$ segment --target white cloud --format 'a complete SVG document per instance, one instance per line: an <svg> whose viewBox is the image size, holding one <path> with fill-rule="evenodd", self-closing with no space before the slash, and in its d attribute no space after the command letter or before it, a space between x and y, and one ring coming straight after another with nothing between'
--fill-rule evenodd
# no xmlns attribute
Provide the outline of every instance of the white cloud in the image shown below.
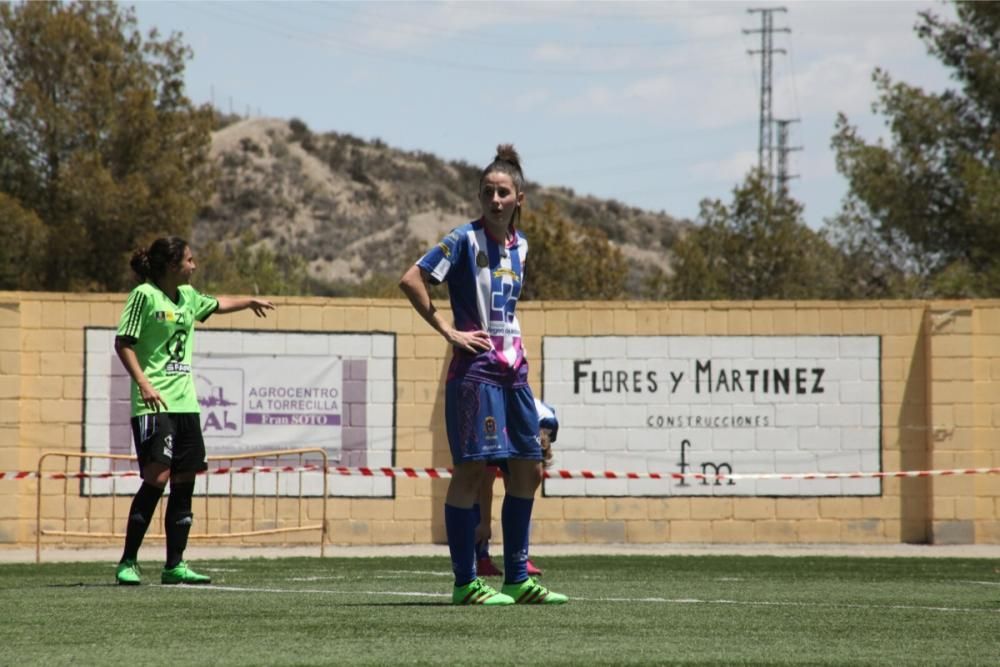
<svg viewBox="0 0 1000 667"><path fill-rule="evenodd" d="M592 85L564 97L550 109L555 113L578 115L585 114L641 117L655 125L673 124L693 129L720 128L753 121L758 115L758 100L755 91L746 78L729 73L706 77L684 72L680 75L654 76L629 80L615 85Z"/></svg>
<svg viewBox="0 0 1000 667"><path fill-rule="evenodd" d="M137 3L146 28L156 24L166 33L178 28L196 48L196 57L184 74L190 90L238 109L263 103L265 114L277 105L322 130L348 131L359 136L405 137L406 145L442 155L461 156L481 139L483 128L508 127L512 110L533 117L516 119L526 133L525 150L544 144L550 148L545 164L551 179L581 190L590 182L579 167L588 155L600 154L602 163L622 165L621 178L592 177L609 196L637 202L636 192L657 192L642 199L651 206L670 208L733 187L755 165L761 59L746 52L760 48L760 34L743 34L742 29L760 29L759 2L497 2L311 2ZM792 129L792 142L805 148L791 157L793 171L802 175L792 189L807 194L810 216L824 216L845 187L835 172L830 142L835 112L843 110L866 137L884 135L883 119L869 113L876 94L869 75L879 65L896 80L932 89L947 81L944 71L911 29L921 8L954 18L956 6L932 0L880 2L787 1L788 11L774 15L775 28L789 27L793 32L774 34L774 46L789 53L774 53L774 116L802 118ZM671 189L656 180L656 164L703 180Z"/></svg>
<svg viewBox="0 0 1000 667"><path fill-rule="evenodd" d="M918 21L918 12L928 9L939 15L955 16L954 7L939 2L927 1L885 2L793 2L788 5L789 12L782 16L782 24L792 28L791 41L798 49L827 52L849 49L860 58L876 60L885 56L910 56L924 54L924 48L912 28Z"/></svg>
<svg viewBox="0 0 1000 667"><path fill-rule="evenodd" d="M624 86L623 97L628 100L655 107L667 104L671 98L676 98L678 89L670 77L654 77L635 81Z"/></svg>
<svg viewBox="0 0 1000 667"><path fill-rule="evenodd" d="M698 3L691 6L696 13L681 20L674 18L674 23L683 25L689 36L701 38L722 37L734 37L741 34L742 29L752 29L757 27L754 22L758 20L744 10L741 5L732 3Z"/></svg>
<svg viewBox="0 0 1000 667"><path fill-rule="evenodd" d="M502 4L487 2L480 3L452 2L375 2L363 4L344 25L345 33L364 44L393 51L399 51L422 47L445 41L456 41L468 44L474 41L474 33L483 28L497 27L522 21L517 15Z"/></svg>
<svg viewBox="0 0 1000 667"><path fill-rule="evenodd" d="M353 16L352 38L375 48L419 53L419 49L447 43L459 49L471 47L469 60L455 64L474 68L477 62L511 70L529 72L535 62L537 77L525 76L535 92L519 95L515 108L524 112L544 108L551 114L642 117L653 123L682 123L694 128L715 128L753 121L759 110L759 61L745 52L757 47L755 35L742 35L742 30L759 28L759 14L747 13L748 3L522 3L460 2L456 3L374 3L363 5ZM790 26L793 34L775 34L775 47L786 48L790 54L775 53L774 112L776 117L799 117L843 111L853 115L867 110L875 96L870 76L874 66L924 50L912 31L897 26L904 19L913 24L920 9L936 6L931 3L792 2L787 13L774 14L776 27ZM659 45L645 36L630 48L620 30L645 23L663 25L665 37ZM530 29L538 25L561 32L560 40L533 41ZM598 38L585 30L603 22L607 24L607 36ZM508 42L511 56L498 59ZM557 76L565 66L568 76ZM889 20L896 28L886 31Z"/></svg>
<svg viewBox="0 0 1000 667"><path fill-rule="evenodd" d="M869 108L875 92L871 79L872 66L870 62L861 60L852 54L844 53L821 59L810 63L798 72L794 79L784 77L775 88L774 103L775 116L790 117L823 113L834 113L841 111L849 114L863 111ZM800 104L798 109L792 107Z"/></svg>
<svg viewBox="0 0 1000 667"><path fill-rule="evenodd" d="M612 45L593 47L586 45L567 45L550 42L545 42L529 49L529 57L535 64L564 66L569 72L584 73L608 73L617 72L627 76L630 71L641 70L648 70L671 65L667 54L642 45Z"/></svg>
<svg viewBox="0 0 1000 667"><path fill-rule="evenodd" d="M594 86L585 90L580 94L573 97L561 100L551 107L558 112L572 114L589 113L598 113L605 114L621 108L621 94L605 86Z"/></svg>
<svg viewBox="0 0 1000 667"><path fill-rule="evenodd" d="M541 44L531 51L536 61L548 63L572 63L579 54L579 50L567 48L562 44L551 42L547 42Z"/></svg>

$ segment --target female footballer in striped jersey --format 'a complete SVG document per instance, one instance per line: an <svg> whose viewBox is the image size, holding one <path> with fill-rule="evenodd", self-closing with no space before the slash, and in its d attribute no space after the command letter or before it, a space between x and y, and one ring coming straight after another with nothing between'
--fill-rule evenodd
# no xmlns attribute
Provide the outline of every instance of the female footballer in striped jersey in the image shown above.
<svg viewBox="0 0 1000 667"><path fill-rule="evenodd" d="M259 318L275 307L270 301L254 298L216 298L202 294L189 284L196 267L190 246L178 237L156 239L147 250L137 250L129 264L141 282L130 293L122 313L114 347L131 380L132 430L143 481L130 506L124 551L116 572L116 581L123 586L142 583L137 554L168 480L171 488L164 517L166 544L166 562L160 577L163 584L209 584L210 578L194 571L182 560L193 518L192 499L196 474L207 469L206 452L201 430L200 413L191 366L195 321L205 322L212 313L230 313L250 308Z"/></svg>
<svg viewBox="0 0 1000 667"><path fill-rule="evenodd" d="M529 576L526 569L530 520L534 497L542 478L542 452L534 397L528 383L528 368L515 307L521 293L528 242L516 227L524 199L524 179L518 154L511 145L499 145L495 159L481 173L479 188L480 218L453 230L404 274L399 285L419 314L452 345L454 351L446 382L446 425L454 467L445 502L445 523L455 580L454 604L558 604L568 601L565 595L551 592ZM475 538L478 519L474 509L488 460L506 460L511 474L501 513L504 549L505 581L499 593L477 576ZM448 282L453 322L448 322L433 305L429 285Z"/></svg>

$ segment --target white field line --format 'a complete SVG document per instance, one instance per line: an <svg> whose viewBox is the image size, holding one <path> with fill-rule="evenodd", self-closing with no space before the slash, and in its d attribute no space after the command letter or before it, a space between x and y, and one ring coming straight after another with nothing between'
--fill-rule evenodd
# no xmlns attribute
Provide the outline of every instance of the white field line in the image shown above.
<svg viewBox="0 0 1000 667"><path fill-rule="evenodd" d="M451 572L431 571L398 571L390 570L388 571L374 571L369 578L383 580L408 578L414 576L418 576L425 577L430 576L448 578L455 576ZM284 581L301 582L332 580L344 580L357 577L349 577L346 575L305 575L296 577L285 577Z"/></svg>
<svg viewBox="0 0 1000 667"><path fill-rule="evenodd" d="M988 581L966 580L961 580L960 584L961 583L989 586L1000 586L1000 581Z"/></svg>
<svg viewBox="0 0 1000 667"><path fill-rule="evenodd" d="M217 591L286 594L304 593L309 594L350 595L374 595L416 597L433 597L450 598L449 594L418 592L384 591L342 591L327 589L292 589L227 586L209 584L205 585L175 585L161 586L165 588L183 589L188 591L193 590L210 590Z"/></svg>
<svg viewBox="0 0 1000 667"><path fill-rule="evenodd" d="M775 607L821 608L835 609L904 610L961 613L977 613L1000 614L1000 608L992 609L916 605L899 605L808 602L746 601L724 599L672 598L654 597L632 598L607 597L600 598L571 597L571 602L607 602L631 604L637 603L686 605L690 604ZM161 586L165 588L191 590L195 589L227 592L240 592L286 594L368 595L375 596L450 598L450 594L413 591L342 591L326 589L297 589L267 588L212 585L188 586Z"/></svg>
<svg viewBox="0 0 1000 667"><path fill-rule="evenodd" d="M370 578L375 579L399 579L411 576L426 576L445 577L450 578L454 576L453 573L438 571L376 570ZM282 580L292 582L308 582L323 581L344 580L356 578L345 575L332 575L325 574L321 575L305 575L294 577L286 577ZM240 570L227 570L221 569L201 568L206 571L219 572L236 572Z"/></svg>

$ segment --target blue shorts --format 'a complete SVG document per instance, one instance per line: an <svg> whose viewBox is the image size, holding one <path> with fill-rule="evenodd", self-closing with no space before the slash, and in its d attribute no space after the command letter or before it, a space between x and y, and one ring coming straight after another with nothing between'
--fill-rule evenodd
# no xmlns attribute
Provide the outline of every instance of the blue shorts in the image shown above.
<svg viewBox="0 0 1000 667"><path fill-rule="evenodd" d="M543 457L539 437L537 412L530 386L504 387L471 379L462 378L449 381L446 386L445 412L448 437L454 464L477 461L499 461L511 458L541 461Z"/></svg>

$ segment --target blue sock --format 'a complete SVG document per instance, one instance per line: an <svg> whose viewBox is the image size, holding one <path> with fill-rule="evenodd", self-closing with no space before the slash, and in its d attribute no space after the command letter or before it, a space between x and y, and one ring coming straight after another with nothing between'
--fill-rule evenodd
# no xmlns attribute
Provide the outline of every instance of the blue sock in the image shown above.
<svg viewBox="0 0 1000 667"><path fill-rule="evenodd" d="M489 540L485 540L482 542L476 544L476 557L477 561L481 559L489 557ZM479 503L475 503L472 508L475 518L475 522L478 527L482 517Z"/></svg>
<svg viewBox="0 0 1000 667"><path fill-rule="evenodd" d="M455 586L461 586L467 584L476 578L475 564L475 529L478 523L473 509L455 507L445 503L445 524L453 571L455 576Z"/></svg>
<svg viewBox="0 0 1000 667"><path fill-rule="evenodd" d="M531 515L534 498L518 498L507 493L503 501L501 518L503 535L505 583L510 584L520 583L528 578L527 565Z"/></svg>

